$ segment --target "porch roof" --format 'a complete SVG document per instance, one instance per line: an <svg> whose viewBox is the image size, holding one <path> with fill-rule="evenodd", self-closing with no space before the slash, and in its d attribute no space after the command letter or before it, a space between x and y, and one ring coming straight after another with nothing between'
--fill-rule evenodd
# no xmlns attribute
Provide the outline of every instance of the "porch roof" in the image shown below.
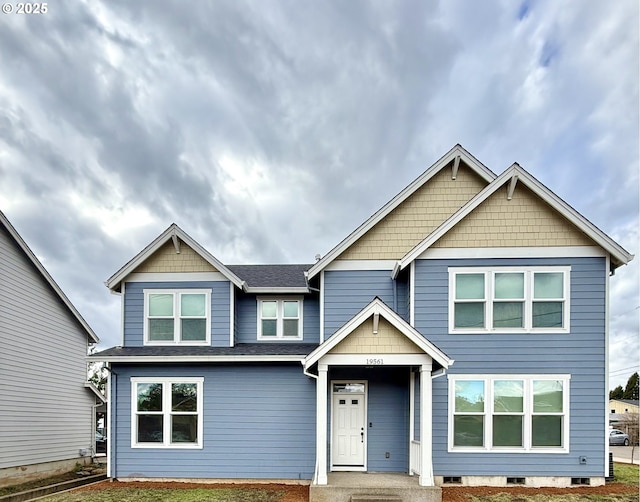
<svg viewBox="0 0 640 502"><path fill-rule="evenodd" d="M306 357L303 362L305 370L309 370L313 365L319 362L321 358L330 353L337 345L348 337L367 320L373 317L376 325L375 318L379 316L383 318L420 350L445 369L455 362L439 349L383 302L380 298L376 297L365 307L333 335Z"/></svg>

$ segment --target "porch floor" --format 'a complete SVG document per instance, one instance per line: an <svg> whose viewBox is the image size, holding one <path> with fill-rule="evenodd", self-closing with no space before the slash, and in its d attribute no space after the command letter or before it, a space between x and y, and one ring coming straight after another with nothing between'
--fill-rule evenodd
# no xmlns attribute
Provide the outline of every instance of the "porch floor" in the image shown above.
<svg viewBox="0 0 640 502"><path fill-rule="evenodd" d="M419 485L419 477L401 473L334 472L329 472L327 485L310 485L310 502L350 502L352 497L367 497L367 500L392 500L406 502L422 501L441 502L441 487L424 487Z"/></svg>

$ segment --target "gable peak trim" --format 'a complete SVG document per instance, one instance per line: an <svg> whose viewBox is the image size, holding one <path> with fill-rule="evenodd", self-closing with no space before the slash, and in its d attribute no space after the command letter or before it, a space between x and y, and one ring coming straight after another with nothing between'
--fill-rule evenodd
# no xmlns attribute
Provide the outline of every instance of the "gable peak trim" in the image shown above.
<svg viewBox="0 0 640 502"><path fill-rule="evenodd" d="M305 371L307 371L341 342L366 321L373 317L375 327L375 316L381 316L408 339L422 350L445 369L452 365L454 361L429 341L420 333L383 302L379 297L375 297L372 301L346 323L335 333L319 346L304 359L303 364Z"/></svg>
<svg viewBox="0 0 640 502"><path fill-rule="evenodd" d="M613 257L612 270L631 261L634 257L587 219L579 213L518 164L514 163L466 204L446 220L442 224L398 261L392 274L393 279L402 270L419 256L499 189L508 183L508 200L512 200L509 196L513 197L515 191L516 183L520 182L534 193L539 198L580 230Z"/></svg>
<svg viewBox="0 0 640 502"><path fill-rule="evenodd" d="M309 279L313 278L323 270L342 253L402 203L417 191L444 168L453 162L452 173L452 179L456 179L458 167L462 160L469 168L486 182L490 184L497 177L494 173L459 144L456 145L413 181L398 194L357 228L337 245L321 258L309 269L308 274ZM455 167L455 175L453 170Z"/></svg>
<svg viewBox="0 0 640 502"><path fill-rule="evenodd" d="M122 281L154 253L169 241L171 241L177 253L180 253L180 240L187 245L228 279L236 286L246 291L246 284L235 274L227 267L204 248L176 224L172 223L168 228L142 250L106 281L106 286L112 291L119 292L120 290Z"/></svg>

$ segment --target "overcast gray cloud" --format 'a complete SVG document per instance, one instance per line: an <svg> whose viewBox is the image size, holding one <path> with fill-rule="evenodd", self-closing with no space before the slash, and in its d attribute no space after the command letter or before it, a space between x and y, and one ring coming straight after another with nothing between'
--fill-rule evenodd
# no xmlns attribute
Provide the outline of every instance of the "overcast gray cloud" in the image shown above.
<svg viewBox="0 0 640 502"><path fill-rule="evenodd" d="M515 160L632 253L638 250L638 6L636 0L482 1L259 1L172 2L160 1L52 2L45 15L0 15L0 207L108 347L119 342L119 301L108 293L102 282L174 221L225 263L308 262L331 248L458 142L498 174ZM611 278L611 384L623 383L638 366L639 267L637 259Z"/></svg>

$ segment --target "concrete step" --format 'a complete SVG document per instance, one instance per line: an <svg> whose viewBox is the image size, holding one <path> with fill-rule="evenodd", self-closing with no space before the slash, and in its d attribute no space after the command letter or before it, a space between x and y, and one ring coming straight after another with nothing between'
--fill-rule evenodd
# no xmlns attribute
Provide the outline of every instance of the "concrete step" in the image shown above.
<svg viewBox="0 0 640 502"><path fill-rule="evenodd" d="M362 495L351 495L351 502L402 502L402 500L399 496L391 495L369 495L366 494Z"/></svg>

